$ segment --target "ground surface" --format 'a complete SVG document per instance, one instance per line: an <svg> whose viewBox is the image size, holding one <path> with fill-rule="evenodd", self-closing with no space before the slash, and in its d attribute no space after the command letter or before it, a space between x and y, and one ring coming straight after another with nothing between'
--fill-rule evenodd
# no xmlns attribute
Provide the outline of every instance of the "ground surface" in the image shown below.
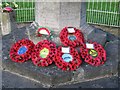
<svg viewBox="0 0 120 90"><path fill-rule="evenodd" d="M100 28L104 31L108 32L115 35L115 36L119 36L120 38L120 29L116 27L111 27L105 26L95 25L95 27Z"/></svg>
<svg viewBox="0 0 120 90"><path fill-rule="evenodd" d="M3 71L3 83L2 81L3 85L3 88L43 88L42 85L36 82L25 78L11 73L6 71ZM118 77L116 76L112 76L114 77L103 78L98 80L86 82L69 85L67 85L56 87L57 88L118 88Z"/></svg>

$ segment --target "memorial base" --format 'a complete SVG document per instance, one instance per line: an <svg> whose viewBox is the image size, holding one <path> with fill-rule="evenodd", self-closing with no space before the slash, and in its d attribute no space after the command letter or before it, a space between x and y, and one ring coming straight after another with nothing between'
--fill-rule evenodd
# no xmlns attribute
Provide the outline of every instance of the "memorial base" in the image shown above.
<svg viewBox="0 0 120 90"><path fill-rule="evenodd" d="M7 35L2 38L3 43L2 48L3 52L2 61L3 70L9 70L11 72L17 73L24 76L30 78L28 79L33 79L39 82L45 86L46 87L58 86L61 85L69 83L74 83L88 81L92 79L92 80L107 76L114 75L118 73L118 61L119 63L118 55L119 51L118 47L118 43L120 46L120 40L118 39L117 38L108 42L105 42L105 49L107 53L107 60L104 65L98 66L100 67L96 67L86 64L84 61L81 66L75 71L62 71L62 70L58 68L53 64L47 67L38 67L34 65L33 64L31 60L28 61L24 63L20 64L21 63L16 63L10 60L9 55L10 46L15 42L13 36L16 37L20 38L21 36L18 35L25 35L21 37L23 38L28 36L24 34L17 34L18 32L22 30L17 30L19 31L15 32L14 31L14 35L12 34ZM24 31L26 30L25 28L21 29ZM109 37L111 36L112 39L112 37L110 34ZM97 31L100 32L102 31Z"/></svg>

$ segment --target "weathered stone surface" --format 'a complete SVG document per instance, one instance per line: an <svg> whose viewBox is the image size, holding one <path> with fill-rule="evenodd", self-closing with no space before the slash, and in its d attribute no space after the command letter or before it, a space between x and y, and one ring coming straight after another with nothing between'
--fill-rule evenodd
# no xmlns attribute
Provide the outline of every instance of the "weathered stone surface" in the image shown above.
<svg viewBox="0 0 120 90"><path fill-rule="evenodd" d="M40 36L42 37L37 36L36 32L37 28L38 28L37 23L34 22L32 23L31 24L26 26L26 33L29 39L35 44L36 44L42 40L46 40L50 38L47 36Z"/></svg>
<svg viewBox="0 0 120 90"><path fill-rule="evenodd" d="M106 40L107 34L101 31L102 32L98 31L100 32L96 31L96 27L93 31L93 33L91 33L87 36L87 40L88 40L99 43L100 44L104 46L106 42Z"/></svg>
<svg viewBox="0 0 120 90"><path fill-rule="evenodd" d="M116 40L117 41L109 42L106 44L105 48L107 55L107 60L104 65L103 65L96 67L89 65L85 64L87 65L82 65L82 67L84 71L84 78L87 79L93 78L106 75L114 74L118 72L118 64L119 60L118 56L120 55L118 55L120 52L119 53L120 48L118 46L120 45L120 41Z"/></svg>
<svg viewBox="0 0 120 90"><path fill-rule="evenodd" d="M6 35L10 33L11 31L10 21L9 14L7 13L2 13L2 24L1 22L2 26L2 30L1 28L2 32L2 35Z"/></svg>
<svg viewBox="0 0 120 90"><path fill-rule="evenodd" d="M45 37L37 37L37 36L33 34L34 35L31 35L29 39L35 44L36 44L42 40L47 40L47 38Z"/></svg>
<svg viewBox="0 0 120 90"><path fill-rule="evenodd" d="M75 71L73 71L72 81L80 81L78 80L84 81L84 70L82 66L81 66Z"/></svg>
<svg viewBox="0 0 120 90"><path fill-rule="evenodd" d="M71 74L73 73L69 72L66 72L59 69L54 65L52 65L48 67L38 67L34 65L33 64L31 60L30 60L26 62L21 64L19 63L12 62L9 57L9 51L11 46L14 42L12 38L9 38L13 36L12 35L6 36L8 37L4 36L3 39L3 55L2 53L3 57L2 56L3 69L11 70L9 71L15 72L28 77L35 79L43 83L43 84L50 85L61 83L65 82L70 81L72 77Z"/></svg>
<svg viewBox="0 0 120 90"><path fill-rule="evenodd" d="M117 58L116 59L118 58L120 53L120 49L119 44L120 46L120 40L114 40L116 41L111 41L106 44L105 49L107 53L107 56L112 58L113 59Z"/></svg>
<svg viewBox="0 0 120 90"><path fill-rule="evenodd" d="M94 36L90 38L90 36L88 40L90 40L94 42L96 42L104 46L106 42L106 34L99 34L97 33L93 35Z"/></svg>
<svg viewBox="0 0 120 90"><path fill-rule="evenodd" d="M94 33L94 27L91 26L87 24L85 24L81 26L80 29L82 32L84 36L84 37L86 41L89 35L94 35L95 31Z"/></svg>
<svg viewBox="0 0 120 90"><path fill-rule="evenodd" d="M25 78L14 74L6 71L3 71L2 74L2 86L3 90L5 89L3 88L7 89L5 88L43 88L43 86L41 84L31 80Z"/></svg>
<svg viewBox="0 0 120 90"><path fill-rule="evenodd" d="M23 77L19 76L9 72L3 71L2 74L3 78L2 76L2 88L3 90L7 88L40 88L36 90L43 89L41 90L45 89L47 90L57 88L65 88L63 89L68 88L73 88L75 90L75 89L79 90L81 88L118 88L119 84L118 82L120 81L117 79L120 79L116 76L111 77L103 78L96 80L86 82L71 84L63 85L59 86L55 86L48 88L43 88L43 86L39 83L32 80L27 79Z"/></svg>
<svg viewBox="0 0 120 90"><path fill-rule="evenodd" d="M11 32L15 41L17 42L19 40L26 38L28 39L27 30L26 32L26 27L21 27L23 28L19 28Z"/></svg>
<svg viewBox="0 0 120 90"><path fill-rule="evenodd" d="M57 48L59 46L63 46L63 43L62 45L61 41L59 37L54 37L51 41L55 43L56 43Z"/></svg>
<svg viewBox="0 0 120 90"><path fill-rule="evenodd" d="M2 20L1 25L2 23L2 30L1 28L2 32L2 35L6 35L10 33L12 33L10 32L17 29L17 27L15 19L15 12L11 12L9 13L5 12L3 13L2 14Z"/></svg>
<svg viewBox="0 0 120 90"><path fill-rule="evenodd" d="M13 34L8 34L10 35L3 36L2 40L3 42L2 48L3 54L2 52L3 58L2 56L3 69L6 69L12 71L10 72L15 72L28 77L36 80L44 84L46 84L46 86L59 85L61 83L65 83L69 81L73 82L75 81L77 82L82 81L82 82L86 80L87 79L92 79L98 77L103 77L101 76L116 74L118 71L118 54L117 56L118 50L119 50L117 46L119 41L115 40L117 41L107 43L105 48L107 52L107 60L104 65L102 65L98 67L96 67L89 65L83 61L82 65L76 71L72 72L67 71L63 71L57 68L54 64L47 67L40 67L34 66L31 60L28 61L22 64L16 63L11 61L9 57L9 52L11 45L15 42ZM25 36L21 36L26 32L21 32L21 34L18 34L18 33L23 30L19 29L21 30L15 34L16 36L19 35L18 40L22 37L22 38L27 36L23 35ZM76 48L77 50L80 48Z"/></svg>
<svg viewBox="0 0 120 90"><path fill-rule="evenodd" d="M69 89L67 88L71 89L71 88L75 90L81 90L83 88L95 88L93 89L102 88L116 88L114 89L118 90L119 85L118 81L119 83L118 77L114 76L112 77L103 78L96 80L90 81L79 83L74 84L70 85L72 84L66 85L62 85L55 88L62 88L62 89L66 88Z"/></svg>
<svg viewBox="0 0 120 90"><path fill-rule="evenodd" d="M2 59L4 57L8 58L9 56L9 52L11 45L12 45L16 42L15 41L12 34L9 34L2 37L2 53L3 51L2 55Z"/></svg>
<svg viewBox="0 0 120 90"><path fill-rule="evenodd" d="M72 26L78 28L80 25L80 15L81 11L80 13L81 9L81 2L62 2L60 3L59 16L59 26L61 30L62 28L68 26Z"/></svg>
<svg viewBox="0 0 120 90"><path fill-rule="evenodd" d="M118 40L116 39L120 40L120 38L115 36L115 35L108 33L107 34L107 39L108 43L110 41Z"/></svg>
<svg viewBox="0 0 120 90"><path fill-rule="evenodd" d="M34 42L34 44L36 44L42 40L49 40L55 43L57 47L58 46L62 45L62 44L59 37L59 32L56 32L56 29L53 33L52 31L53 37L54 38L50 39L49 36L42 36L40 37L36 36L36 31L37 27L36 26L38 25L33 22L31 25L26 26L26 30L27 32L28 38ZM54 30L54 29L53 28L53 30ZM51 30L50 29L50 31L51 31Z"/></svg>
<svg viewBox="0 0 120 90"><path fill-rule="evenodd" d="M89 65L87 65L83 66L84 72L84 78L87 79L91 79L103 76L108 75L113 75L117 73L118 71L118 65L117 67L118 63L118 59L117 58L113 59L110 58L112 57L107 57L107 62L106 60L105 64L102 65L97 67Z"/></svg>
<svg viewBox="0 0 120 90"><path fill-rule="evenodd" d="M120 37L116 37L116 36L108 32L106 32L99 28L96 28L95 31L95 33L107 34L106 40L107 42L117 40L117 39L120 40Z"/></svg>
<svg viewBox="0 0 120 90"><path fill-rule="evenodd" d="M16 15L16 11L14 11L9 14L10 18L11 31L13 31L19 28L17 28Z"/></svg>
<svg viewBox="0 0 120 90"><path fill-rule="evenodd" d="M54 65L52 65L48 67L38 67L33 65L32 61L29 61L22 64L12 62L10 59L6 59L6 61L4 58L3 64L3 68L9 70L13 72L15 72L28 77L36 80L43 84L47 85L45 86L55 85L57 84L66 82L71 80L71 76L72 77L70 72L65 72L59 69Z"/></svg>
<svg viewBox="0 0 120 90"><path fill-rule="evenodd" d="M36 2L35 5L36 3L35 7L36 5L35 9L36 7L35 11L36 9L35 13L36 13L35 21L39 23L39 25L46 26L48 26L52 28L58 28L55 30L59 30L59 31L64 27L68 26L79 27L80 25L80 10L81 2Z"/></svg>

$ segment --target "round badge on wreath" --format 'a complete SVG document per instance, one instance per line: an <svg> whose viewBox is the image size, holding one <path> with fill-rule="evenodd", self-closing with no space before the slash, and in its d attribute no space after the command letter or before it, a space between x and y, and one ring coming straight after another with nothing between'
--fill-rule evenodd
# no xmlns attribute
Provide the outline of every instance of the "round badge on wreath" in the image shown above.
<svg viewBox="0 0 120 90"><path fill-rule="evenodd" d="M31 58L31 54L35 45L34 44L33 42L27 39L23 39L21 40L20 40L13 45L10 50L10 57L12 61L21 63L26 61L30 59Z"/></svg>
<svg viewBox="0 0 120 90"><path fill-rule="evenodd" d="M88 42L90 43L86 43L86 47L84 47L80 48L82 59L83 57L84 61L93 66L99 66L105 63L106 59L106 52L103 47L103 46L99 44L96 42Z"/></svg>
<svg viewBox="0 0 120 90"><path fill-rule="evenodd" d="M84 37L81 31L80 30L73 27L65 27L65 29L64 27L60 33L60 39L61 41L64 46L70 46L74 47L79 46L84 46Z"/></svg>
<svg viewBox="0 0 120 90"><path fill-rule="evenodd" d="M59 46L57 50L57 53L55 59L54 58L55 65L59 68L63 70L70 70L68 71L72 70L75 70L81 65L82 61L80 57L78 52L72 47L65 47Z"/></svg>
<svg viewBox="0 0 120 90"><path fill-rule="evenodd" d="M56 50L56 46L53 42L46 40L42 40L44 41L41 41L35 45L34 52L32 54L32 60L34 64L34 65L39 66L47 66L51 64L52 64L52 63L55 58L56 51L57 49Z"/></svg>

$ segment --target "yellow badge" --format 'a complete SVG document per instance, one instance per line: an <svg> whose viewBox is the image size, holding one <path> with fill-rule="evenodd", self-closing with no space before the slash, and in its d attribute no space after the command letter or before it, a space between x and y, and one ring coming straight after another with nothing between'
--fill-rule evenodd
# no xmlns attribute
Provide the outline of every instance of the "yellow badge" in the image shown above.
<svg viewBox="0 0 120 90"><path fill-rule="evenodd" d="M46 58L49 53L49 49L45 48L43 48L40 52L40 57L45 58Z"/></svg>
<svg viewBox="0 0 120 90"><path fill-rule="evenodd" d="M92 49L89 51L89 54L94 57L97 57L98 54L96 50Z"/></svg>

